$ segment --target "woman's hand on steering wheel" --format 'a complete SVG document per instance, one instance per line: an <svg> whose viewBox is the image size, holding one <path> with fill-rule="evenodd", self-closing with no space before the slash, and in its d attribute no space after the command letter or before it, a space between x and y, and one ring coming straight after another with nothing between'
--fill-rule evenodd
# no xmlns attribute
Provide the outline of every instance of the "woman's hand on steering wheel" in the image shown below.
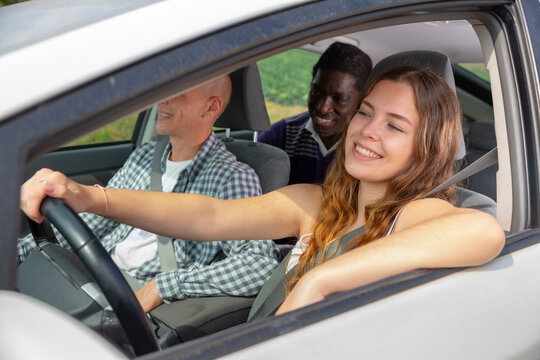
<svg viewBox="0 0 540 360"><path fill-rule="evenodd" d="M29 218L40 224L44 219L43 213L41 215L40 207L43 200L46 196L63 199L71 208L78 213L82 212L88 209L93 201L91 187L82 185L71 180L63 174L59 172L44 168L37 172L21 186L20 205L21 209Z"/></svg>

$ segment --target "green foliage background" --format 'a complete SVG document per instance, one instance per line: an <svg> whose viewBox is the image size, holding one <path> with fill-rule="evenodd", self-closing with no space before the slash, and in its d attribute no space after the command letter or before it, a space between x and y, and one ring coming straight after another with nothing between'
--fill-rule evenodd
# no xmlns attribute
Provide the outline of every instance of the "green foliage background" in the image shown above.
<svg viewBox="0 0 540 360"><path fill-rule="evenodd" d="M109 142L131 140L138 114L133 114L133 115L118 121L101 129L79 138L71 143L66 144L66 146L71 146L91 144Z"/></svg>
<svg viewBox="0 0 540 360"><path fill-rule="evenodd" d="M1 0L0 3L0 7L5 6L6 6L22 2L26 1L28 0Z"/></svg>
<svg viewBox="0 0 540 360"><path fill-rule="evenodd" d="M470 72L474 74L480 78L488 82L490 82L490 78L489 73L483 63L460 63L459 65Z"/></svg>
<svg viewBox="0 0 540 360"><path fill-rule="evenodd" d="M319 58L319 54L313 53L298 49L294 49L260 61L258 63L264 95L266 100L283 106L296 105L306 106L307 102L307 98L312 77L312 68Z"/></svg>

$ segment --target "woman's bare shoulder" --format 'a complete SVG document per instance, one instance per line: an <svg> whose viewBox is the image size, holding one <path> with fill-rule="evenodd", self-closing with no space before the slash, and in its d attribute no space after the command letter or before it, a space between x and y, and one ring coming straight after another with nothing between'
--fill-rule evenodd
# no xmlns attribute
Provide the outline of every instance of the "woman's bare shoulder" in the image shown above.
<svg viewBox="0 0 540 360"><path fill-rule="evenodd" d="M412 201L404 207L400 214L396 224L396 233L407 228L418 224L447 214L458 209L448 202L444 200L435 198L428 198Z"/></svg>

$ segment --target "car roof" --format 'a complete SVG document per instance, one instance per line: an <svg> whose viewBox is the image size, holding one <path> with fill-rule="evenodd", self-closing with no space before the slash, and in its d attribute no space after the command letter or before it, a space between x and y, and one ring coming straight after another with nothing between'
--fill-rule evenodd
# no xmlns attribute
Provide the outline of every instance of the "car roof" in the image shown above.
<svg viewBox="0 0 540 360"><path fill-rule="evenodd" d="M306 1L302 0L276 0L265 2L255 2L248 0L233 0L225 2L218 0L206 0L187 3L179 0L164 1L138 0L133 1L113 0L100 0L89 2L85 0L53 0L49 1L33 1L0 8L0 30L4 35L0 45L0 98L0 120L30 106L99 76L184 42L246 20ZM207 21L197 21L202 18Z"/></svg>
<svg viewBox="0 0 540 360"><path fill-rule="evenodd" d="M322 53L333 41L339 41L359 47L370 56L374 64L386 57L397 52L413 50L428 50L446 54L453 63L466 62L483 62L483 56L480 43L472 25L467 20L442 20L436 21L420 22L401 24L354 32L341 36L321 40L303 47L304 49Z"/></svg>
<svg viewBox="0 0 540 360"><path fill-rule="evenodd" d="M47 1L28 1L2 8L0 12L0 28L3 34L10 34L0 38L0 54L10 52L43 40L57 36L83 27L136 9L154 3L160 2L160 0L153 1L149 0L133 0L129 1L117 0L98 0L90 2L66 0L49 0Z"/></svg>

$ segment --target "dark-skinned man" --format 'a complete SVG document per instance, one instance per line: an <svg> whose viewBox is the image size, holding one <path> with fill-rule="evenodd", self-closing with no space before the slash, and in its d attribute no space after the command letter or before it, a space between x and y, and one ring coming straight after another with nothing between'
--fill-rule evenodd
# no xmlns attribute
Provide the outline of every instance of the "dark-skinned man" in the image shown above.
<svg viewBox="0 0 540 360"><path fill-rule="evenodd" d="M289 184L304 183L321 183L332 160L346 123L354 114L358 107L362 89L372 69L372 62L369 56L355 46L342 43L336 41L323 53L313 68L313 76L308 101L308 112L280 120L272 125L271 129L259 135L259 141L279 147L288 153L291 163L291 169Z"/></svg>

